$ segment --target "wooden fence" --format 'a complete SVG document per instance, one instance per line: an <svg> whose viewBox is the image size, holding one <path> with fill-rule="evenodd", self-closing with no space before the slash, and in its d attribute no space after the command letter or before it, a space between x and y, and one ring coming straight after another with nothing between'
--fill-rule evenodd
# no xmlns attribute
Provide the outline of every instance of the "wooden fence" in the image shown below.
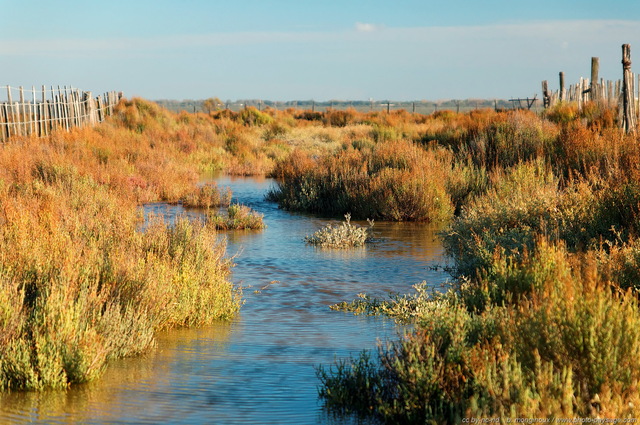
<svg viewBox="0 0 640 425"><path fill-rule="evenodd" d="M38 92L33 86L31 90L25 91L23 87L0 86L0 91L6 89L7 99L0 103L0 142L6 141L13 136L45 136L55 129L67 129L88 125L93 125L104 120L108 116L112 114L115 106L122 97L122 93L109 92L94 98L91 92L81 91L75 88L60 87L47 89L44 85ZM31 100L26 99L31 96Z"/></svg>
<svg viewBox="0 0 640 425"><path fill-rule="evenodd" d="M592 87L590 79L581 77L578 83L569 86L569 87L550 92L548 91L549 102L547 106L551 106L561 101L578 103L581 108L584 103L591 101L598 101L613 106L619 105L622 97L622 80L616 80L616 81L600 79L598 83L594 86L595 93L591 91ZM633 79L637 84L632 84L632 91L634 91L636 105L640 97L640 74L634 74ZM543 81L543 92L545 90Z"/></svg>
<svg viewBox="0 0 640 425"><path fill-rule="evenodd" d="M577 102L580 109L586 102L596 102L605 104L612 107L618 107L620 115L620 124L627 133L636 131L636 123L640 122L640 76L631 72L630 44L623 44L622 49L622 69L623 79L615 81L607 81L598 78L599 68L599 58L592 56L591 67L591 79L581 78L578 83L565 88L563 71L559 73L559 89L555 91L550 91L546 80L542 82L543 102L545 107L550 107L560 101Z"/></svg>

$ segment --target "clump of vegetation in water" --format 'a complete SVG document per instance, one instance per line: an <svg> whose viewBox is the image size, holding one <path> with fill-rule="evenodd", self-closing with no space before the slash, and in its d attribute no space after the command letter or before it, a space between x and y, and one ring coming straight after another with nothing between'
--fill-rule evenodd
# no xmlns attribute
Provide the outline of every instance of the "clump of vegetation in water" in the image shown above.
<svg viewBox="0 0 640 425"><path fill-rule="evenodd" d="M265 226L263 219L263 215L254 211L248 206L237 204L232 204L227 209L227 214L213 213L209 213L207 217L208 225L216 229L223 230L237 230L244 229L259 230L264 228Z"/></svg>
<svg viewBox="0 0 640 425"><path fill-rule="evenodd" d="M306 243L322 247L335 248L346 248L363 246L370 238L369 232L373 225L373 221L369 220L369 227L359 226L351 223L351 216L348 212L345 216L345 221L338 225L329 224L317 231L313 234L305 237L304 239Z"/></svg>
<svg viewBox="0 0 640 425"><path fill-rule="evenodd" d="M350 302L341 302L330 306L331 310L349 312L355 315L384 315L394 318L397 322L406 324L415 322L419 318L428 314L434 308L443 308L443 303L448 303L447 297L429 286L425 280L419 284L413 286L416 292L415 294L391 294L389 299L383 300L375 298L363 293L358 294L358 298Z"/></svg>
<svg viewBox="0 0 640 425"><path fill-rule="evenodd" d="M208 183L198 187L193 191L185 195L181 199L182 205L186 207L204 208L209 209L209 208L228 207L230 204L232 197L232 191L228 188L220 189L216 183Z"/></svg>

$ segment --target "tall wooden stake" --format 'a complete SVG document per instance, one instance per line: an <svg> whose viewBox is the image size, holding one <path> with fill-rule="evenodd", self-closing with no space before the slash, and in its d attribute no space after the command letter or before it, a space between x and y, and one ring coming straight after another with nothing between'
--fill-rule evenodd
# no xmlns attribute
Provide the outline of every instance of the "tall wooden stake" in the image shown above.
<svg viewBox="0 0 640 425"><path fill-rule="evenodd" d="M543 104L543 106L545 109L551 106L551 95L548 89L548 81L546 80L545 79L542 83Z"/></svg>
<svg viewBox="0 0 640 425"><path fill-rule="evenodd" d="M623 121L622 121L624 132L630 133L635 131L635 115L633 109L634 103L632 85L633 76L631 70L631 63L630 44L623 44L622 47L623 83Z"/></svg>
<svg viewBox="0 0 640 425"><path fill-rule="evenodd" d="M599 99L598 79L599 67L599 57L592 57L591 66L590 92L590 97L591 101L598 101Z"/></svg>

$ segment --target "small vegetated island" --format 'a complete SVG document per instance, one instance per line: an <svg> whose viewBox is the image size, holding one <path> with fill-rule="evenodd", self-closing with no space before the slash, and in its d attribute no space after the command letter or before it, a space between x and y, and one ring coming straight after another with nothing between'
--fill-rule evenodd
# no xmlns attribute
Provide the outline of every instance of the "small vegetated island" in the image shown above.
<svg viewBox="0 0 640 425"><path fill-rule="evenodd" d="M226 215L219 213L213 213L209 212L207 215L207 222L218 230L259 230L265 227L262 214L257 213L247 206L238 204L228 206Z"/></svg>
<svg viewBox="0 0 640 425"><path fill-rule="evenodd" d="M416 293L381 301L365 297L335 308L391 316L414 324L409 335L378 350L317 369L320 395L328 409L378 418L387 423L461 422L466 418L621 418L638 416L640 408L640 313L638 303L640 244L637 237L640 220L640 147L638 137L618 130L616 111L594 103L581 106L562 103L538 115L532 112L479 110L462 114L444 110L430 115L393 112L258 110L171 113L146 100L122 100L112 117L96 127L54 133L39 139L14 137L0 152L0 389L28 390L67 386L97 378L109 360L139 354L152 347L156 333L172 327L201 325L234 317L242 297L229 281L230 266L215 230L234 227L237 221L260 222L252 212L231 203L231 194L212 186L197 186L200 174L211 171L274 176L279 184L268 196L283 208L340 217L348 213L355 220L423 221L441 224L443 243L453 263L454 283L447 293L435 293L418 284ZM143 227L139 205L154 201L177 202L200 208L229 207L227 214L213 213L201 223L180 218L170 225L157 216Z"/></svg>
<svg viewBox="0 0 640 425"><path fill-rule="evenodd" d="M369 229L365 227L357 225L351 223L351 216L348 212L345 216L345 221L338 225L329 224L312 234L305 237L304 239L307 244L313 245L325 248L347 248L364 246L367 242L371 240ZM369 220L369 226L373 228L373 221Z"/></svg>

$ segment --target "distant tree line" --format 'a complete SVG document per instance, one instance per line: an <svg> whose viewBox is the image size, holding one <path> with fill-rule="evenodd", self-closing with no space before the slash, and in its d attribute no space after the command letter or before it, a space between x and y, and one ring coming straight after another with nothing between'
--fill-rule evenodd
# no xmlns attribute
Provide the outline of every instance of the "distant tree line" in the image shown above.
<svg viewBox="0 0 640 425"><path fill-rule="evenodd" d="M280 110L291 108L297 109L323 111L329 109L337 109L344 110L350 108L363 112L372 111L399 110L403 109L409 112L428 114L441 110L450 110L462 112L478 109L492 108L501 109L509 109L514 107L513 102L503 99L468 99L458 100L452 99L431 101L427 100L405 101L381 100L328 100L324 101L304 100L276 101L256 99L222 100L217 97L195 100L190 99L184 100L174 100L164 99L155 101L161 106L171 111L177 112L181 111L210 113L216 110L229 109L236 111L249 107L254 107L258 109L272 108Z"/></svg>

